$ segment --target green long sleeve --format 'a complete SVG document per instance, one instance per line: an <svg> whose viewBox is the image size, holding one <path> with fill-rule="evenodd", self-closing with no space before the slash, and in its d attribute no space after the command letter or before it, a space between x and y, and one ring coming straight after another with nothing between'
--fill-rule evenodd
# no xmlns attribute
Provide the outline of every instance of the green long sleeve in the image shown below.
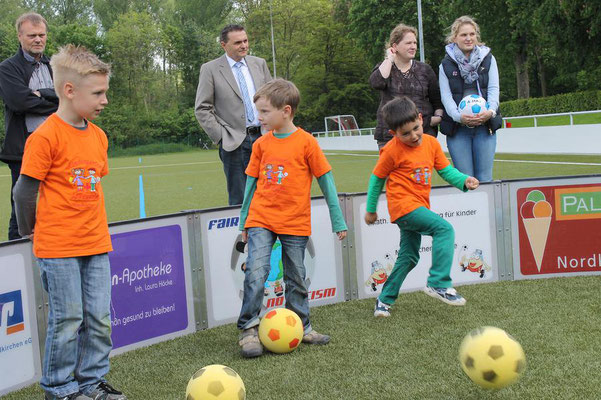
<svg viewBox="0 0 601 400"><path fill-rule="evenodd" d="M376 212L377 209L378 199L383 189L386 179L380 178L374 174L372 174L369 181L368 191L367 198L367 206L366 211L372 213Z"/></svg>
<svg viewBox="0 0 601 400"><path fill-rule="evenodd" d="M449 166L437 171L440 176L447 182L452 185L466 193L468 190L465 186L465 182L468 177L468 175L462 173L450 164Z"/></svg>
<svg viewBox="0 0 601 400"><path fill-rule="evenodd" d="M332 173L330 171L325 174L317 178L318 183L324 196L329 209L330 218L333 232L339 232L348 230L345 220L340 207L337 191Z"/></svg>
<svg viewBox="0 0 601 400"><path fill-rule="evenodd" d="M244 198L240 213L240 217L239 230L242 231L244 230L245 223L248 216L249 208L254 194L257 186L257 178L253 177L247 175L246 181L246 185L244 194Z"/></svg>

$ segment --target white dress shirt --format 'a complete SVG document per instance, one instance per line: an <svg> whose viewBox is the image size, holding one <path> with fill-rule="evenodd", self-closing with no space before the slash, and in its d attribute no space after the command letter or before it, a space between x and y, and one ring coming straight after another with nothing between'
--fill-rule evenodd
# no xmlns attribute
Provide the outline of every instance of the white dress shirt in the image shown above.
<svg viewBox="0 0 601 400"><path fill-rule="evenodd" d="M252 122L246 121L246 126L259 126L260 124L258 118L258 112L254 103L253 100L256 90L253 80L248 67L244 58L240 61L242 64L241 71L246 83L254 114L254 118ZM226 54L226 57L240 90L240 85L234 65L236 62Z"/></svg>

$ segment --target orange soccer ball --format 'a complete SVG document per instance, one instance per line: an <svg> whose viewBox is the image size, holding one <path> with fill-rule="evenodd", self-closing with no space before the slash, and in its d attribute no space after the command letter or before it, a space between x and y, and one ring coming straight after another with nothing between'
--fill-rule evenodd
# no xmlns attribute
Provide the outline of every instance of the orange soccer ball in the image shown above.
<svg viewBox="0 0 601 400"><path fill-rule="evenodd" d="M265 348L274 353L289 353L298 347L302 340L304 330L302 322L298 315L294 312L285 308L277 308L267 312L262 319L259 326L259 337Z"/></svg>

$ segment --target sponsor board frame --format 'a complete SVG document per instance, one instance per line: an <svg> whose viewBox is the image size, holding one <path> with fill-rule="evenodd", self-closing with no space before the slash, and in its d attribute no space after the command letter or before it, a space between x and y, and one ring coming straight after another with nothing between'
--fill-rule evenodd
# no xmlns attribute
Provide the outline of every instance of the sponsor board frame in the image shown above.
<svg viewBox="0 0 601 400"><path fill-rule="evenodd" d="M512 257L513 270L515 280L548 278L561 277L593 275L601 275L601 270L550 273L546 272L532 273L527 274L523 273L521 264L522 256L527 257L521 254L524 247L528 249L525 253L529 250L533 252L532 247L528 248L530 243L522 243L522 247L520 247L521 240L519 231L520 223L519 219L523 218L518 207L518 193L521 189L529 191L541 188L546 191L569 188L573 188L583 184L585 188L593 186L601 186L601 175L588 175L586 176L564 177L555 177L549 178L508 181L504 184L507 188L508 205L510 218L510 222L506 226L510 231L510 246L505 247L513 250ZM537 262L542 263L548 251L547 244L553 238L547 237L544 244L540 258ZM559 219L552 218L550 225L555 226ZM594 218L598 225L601 224L598 218ZM526 242L529 242L530 238L526 233ZM549 235L550 227L547 227L547 234ZM574 218L579 222L583 218ZM564 238L569 239L569 235L564 235ZM601 249L599 247L596 251L601 253ZM556 199L554 195L552 201L555 202ZM553 217L556 210L553 207ZM597 257L601 258L601 254L598 254ZM558 206L554 203L554 207Z"/></svg>
<svg viewBox="0 0 601 400"><path fill-rule="evenodd" d="M352 209L355 244L355 257L356 261L353 272L358 295L360 299L379 296L383 282L392 269L396 256L393 251L398 250L399 234L398 227L390 223L385 196L380 197L378 205L378 216L381 223L368 228L363 219L363 215L367 198L367 194L358 194L352 196L353 205ZM477 239L471 238L472 242L476 242L484 262L481 268L485 266L489 268L482 278L462 277L455 285L482 283L498 281L504 272L503 258L499 256L498 237L502 230L502 212L498 212L497 208L500 191L499 182L484 183L473 193L463 193L455 188L448 186L432 188L430 199L433 212L440 212L444 211L444 215L452 215L448 218L454 218L454 212L446 210L453 207L453 203L461 204L475 199L477 206L486 211L485 215L480 214L476 219L486 225L480 233L481 238ZM429 267L424 264L429 261L422 255L416 268L409 273L401 289L400 293L419 290L425 286L427 274ZM389 241L388 251L385 256L386 261L370 253L371 251L366 228L378 233L378 237ZM364 288L373 274L366 280L368 266L376 274L380 269L374 270L374 263L385 264L384 269L388 274L381 273L382 280L375 279L372 283L371 290ZM461 254L459 240L464 240L456 237L456 249L454 257L454 264ZM422 249L432 249L426 245L432 241L428 237L422 237ZM472 246L469 242L470 247L465 249L465 255L469 258L476 249L471 250ZM454 280L459 276L454 265L451 273ZM454 225L456 233L461 231L459 226ZM367 265L372 258L374 259L370 267ZM477 214L478 210L474 209L473 214ZM394 236L394 241L388 238Z"/></svg>
<svg viewBox="0 0 601 400"><path fill-rule="evenodd" d="M31 359L25 360L22 356L18 357L18 362L28 363L27 367L21 364L17 370L22 370L26 368L30 372L30 376L24 378L19 381L7 383L0 378L0 397L4 395L30 385L39 381L42 375L41 355L43 350L43 339L40 334L41 331L45 332L45 322L43 318L44 312L37 312L43 309L44 297L37 263L32 253L32 247L29 239L0 243L0 259L4 262L13 260L14 264L3 264L1 269L22 268L20 272L16 270L9 274L2 274L3 279L0 289L19 292L22 302L23 328L19 328L20 331L9 335L6 326L0 324L0 339L6 339L7 345L12 334L20 338L23 332L29 333L31 337L26 340L31 346ZM4 321L2 316L10 315L5 312L0 314L1 323L5 324L9 320ZM12 316L18 310L12 309ZM7 352L5 358L11 355Z"/></svg>

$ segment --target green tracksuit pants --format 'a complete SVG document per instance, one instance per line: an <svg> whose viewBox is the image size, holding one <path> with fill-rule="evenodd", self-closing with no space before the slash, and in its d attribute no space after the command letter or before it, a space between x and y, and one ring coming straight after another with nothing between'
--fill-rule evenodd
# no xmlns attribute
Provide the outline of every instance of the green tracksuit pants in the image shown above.
<svg viewBox="0 0 601 400"><path fill-rule="evenodd" d="M382 289L379 299L384 303L391 305L396 301L402 284L408 274L418 263L422 235L432 236L432 262L426 286L441 288L448 288L452 286L450 275L454 252L454 230L451 224L437 214L423 206L394 221L399 227L401 233L399 253L393 269Z"/></svg>

